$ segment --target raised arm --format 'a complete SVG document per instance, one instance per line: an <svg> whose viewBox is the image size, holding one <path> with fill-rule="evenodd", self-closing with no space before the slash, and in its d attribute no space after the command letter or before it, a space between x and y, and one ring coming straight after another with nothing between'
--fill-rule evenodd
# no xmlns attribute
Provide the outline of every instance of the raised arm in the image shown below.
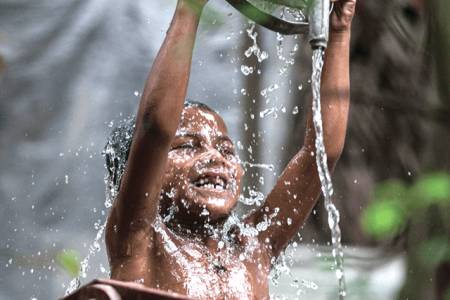
<svg viewBox="0 0 450 300"><path fill-rule="evenodd" d="M270 256L277 257L299 230L315 205L321 190L315 158L315 133L312 120L312 114L311 109L308 113L307 125L304 145L288 164L261 208L247 218L247 222L254 225L269 220L270 224L266 231L259 232L259 240L268 246ZM321 95L321 106L323 121L325 147L328 159L328 167L332 170L340 156L344 145L349 105L349 54L351 21L354 13L356 0L340 0L335 3L335 8L331 16L330 39L326 52L322 76Z"/></svg>
<svg viewBox="0 0 450 300"><path fill-rule="evenodd" d="M157 214L159 197L169 149L179 123L187 88L195 38L201 12L206 0L179 0L176 9L173 19L163 44L155 60L147 80L137 114L135 131L125 171L122 180L118 196L114 204L108 222L106 237L107 250L110 258L113 278L128 280L118 273L127 274L129 269L136 271L146 267L143 263L130 258L146 257L147 252L151 250L151 226Z"/></svg>

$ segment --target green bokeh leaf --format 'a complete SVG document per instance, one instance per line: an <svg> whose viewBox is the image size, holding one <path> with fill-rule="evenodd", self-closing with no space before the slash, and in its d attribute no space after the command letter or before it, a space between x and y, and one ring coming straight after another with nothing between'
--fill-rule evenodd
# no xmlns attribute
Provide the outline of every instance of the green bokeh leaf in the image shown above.
<svg viewBox="0 0 450 300"><path fill-rule="evenodd" d="M364 212L362 216L362 227L365 233L377 239L382 239L391 237L397 233L403 226L406 220L406 216L399 203L395 200L385 200L381 201L376 201L371 203Z"/></svg>
<svg viewBox="0 0 450 300"><path fill-rule="evenodd" d="M378 184L374 192L374 201L393 201L401 203L404 203L404 201L407 197L407 189L405 185L401 181L397 180L388 180L388 181Z"/></svg>
<svg viewBox="0 0 450 300"><path fill-rule="evenodd" d="M442 204L440 203L449 204L450 202L450 176L445 173L433 173L435 174L430 174L423 177L411 188L411 196L418 200L417 205L422 206L427 206L431 204Z"/></svg>
<svg viewBox="0 0 450 300"><path fill-rule="evenodd" d="M63 250L58 253L56 257L56 261L61 268L65 271L71 276L76 278L79 274L80 268L80 261L78 252L74 250L68 250Z"/></svg>

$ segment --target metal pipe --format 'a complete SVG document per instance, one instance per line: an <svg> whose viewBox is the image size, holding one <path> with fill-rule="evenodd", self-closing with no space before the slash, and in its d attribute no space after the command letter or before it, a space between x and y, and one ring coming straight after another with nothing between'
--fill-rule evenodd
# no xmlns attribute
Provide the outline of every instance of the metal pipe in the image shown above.
<svg viewBox="0 0 450 300"><path fill-rule="evenodd" d="M328 43L329 35L329 20L330 4L330 0L314 0L311 6L308 14L309 30L309 40L310 44L313 49L322 48L326 48Z"/></svg>
<svg viewBox="0 0 450 300"><path fill-rule="evenodd" d="M307 34L309 26L307 22L290 22L283 20L263 11L246 0L226 0L228 3L238 10L244 15L258 24L263 26L273 31L278 32L285 35L300 34ZM276 0L275 2L279 4L287 0Z"/></svg>
<svg viewBox="0 0 450 300"><path fill-rule="evenodd" d="M326 48L327 46L329 35L329 22L330 0L310 0L306 1L290 0L268 0L271 2L280 5L290 7L304 8L307 4L308 14L308 23L304 22L299 22L295 23L280 19L270 14L263 11L259 8L251 3L247 0L226 0L243 14L257 23L271 30L284 34L305 34L309 32L309 41L313 49L322 48Z"/></svg>

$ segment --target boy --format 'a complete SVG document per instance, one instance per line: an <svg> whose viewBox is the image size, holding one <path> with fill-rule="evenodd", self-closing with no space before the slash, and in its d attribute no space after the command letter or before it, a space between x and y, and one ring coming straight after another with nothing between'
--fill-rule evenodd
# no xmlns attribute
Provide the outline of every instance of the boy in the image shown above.
<svg viewBox="0 0 450 300"><path fill-rule="evenodd" d="M224 224L238 200L243 172L224 122L218 114L205 105L184 101L188 81L195 36L201 12L207 0L179 0L174 17L148 78L139 107L130 149L126 148L126 165L123 175L114 171L110 174L120 187L108 221L106 240L112 278L125 281L138 281L146 286L175 292L202 299L267 299L269 294L267 280L272 263L300 228L315 204L321 190L314 155L314 133L310 112L303 146L284 171L262 207L245 218L240 225L224 230ZM329 47L326 54L321 88L325 143L329 165L332 170L340 155L344 144L349 103L349 53L350 29L356 0L338 0L331 15ZM108 166L123 164L107 156Z"/></svg>

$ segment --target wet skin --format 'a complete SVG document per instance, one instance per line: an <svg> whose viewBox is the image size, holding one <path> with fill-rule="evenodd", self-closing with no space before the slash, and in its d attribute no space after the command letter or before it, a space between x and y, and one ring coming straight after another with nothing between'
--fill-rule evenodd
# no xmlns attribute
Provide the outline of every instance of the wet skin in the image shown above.
<svg viewBox="0 0 450 300"><path fill-rule="evenodd" d="M128 246L124 253L114 256L115 250L110 251L112 271L112 277L117 279L139 281L148 286L190 295L196 298L219 299L224 297L228 299L263 299L268 297L267 277L270 269L269 255L256 238L240 236L238 232L228 232L227 236L222 235L221 226L238 201L243 170L235 153L234 145L229 137L224 121L219 115L196 107L188 107L182 112L180 124L169 150L159 203L160 207L158 216L145 234L153 246L150 254L133 251ZM135 262L141 266L137 269Z"/></svg>
<svg viewBox="0 0 450 300"><path fill-rule="evenodd" d="M189 295L195 298L210 299L264 299L268 297L268 288L267 277L270 270L270 259L264 246L256 238L241 236L238 231L222 232L221 226L231 212L238 200L243 170L235 153L234 146L229 136L223 119L215 113L194 107L188 107L182 112L180 124L169 150L160 198L159 215L144 234L153 247L152 252L143 254L139 251L133 251L133 245L125 248L123 253L116 255L115 250L110 251L112 271L112 278L137 281L149 286Z"/></svg>
<svg viewBox="0 0 450 300"><path fill-rule="evenodd" d="M262 247L253 250L251 256L245 255L249 248L249 239L239 239L237 234L222 235L221 226L238 201L243 170L236 156L233 144L228 136L225 125L221 117L214 113L197 108L186 108L182 114L181 121L168 155L167 167L162 190L160 216L156 221L154 238L157 246L153 268L160 275L153 278L152 286L189 295L195 298L220 299L224 297L228 299L264 299L268 296L267 277L269 269L269 261Z"/></svg>
<svg viewBox="0 0 450 300"><path fill-rule="evenodd" d="M241 179L243 171L236 155L233 143L228 135L225 124L221 117L215 113L194 107L189 107L183 110L180 123L169 151L167 165L164 177L160 202L162 215L166 215L170 213L175 214L171 221L179 227L188 228L192 226L193 215L198 223L192 229L198 230L199 225L207 223L214 224L227 218L238 199Z"/></svg>
<svg viewBox="0 0 450 300"><path fill-rule="evenodd" d="M272 260L276 259L299 230L315 205L321 191L314 155L314 134L311 111L309 111L303 146L288 164L262 206L242 220L244 231L233 228L224 233L221 227L238 200L241 179L243 171L236 157L223 120L217 114L196 107L184 108L187 87L196 32L202 8L206 0L179 0L175 14L165 40L151 69L138 110L135 130L129 156L119 191L107 223L106 240L112 278L127 281L138 281L147 286L172 291L202 299L268 299L268 277ZM321 90L325 148L330 169L334 168L344 146L349 104L349 56L350 26L356 0L339 0L332 15L330 41L325 58ZM264 224L265 230L251 231L259 225Z"/></svg>

